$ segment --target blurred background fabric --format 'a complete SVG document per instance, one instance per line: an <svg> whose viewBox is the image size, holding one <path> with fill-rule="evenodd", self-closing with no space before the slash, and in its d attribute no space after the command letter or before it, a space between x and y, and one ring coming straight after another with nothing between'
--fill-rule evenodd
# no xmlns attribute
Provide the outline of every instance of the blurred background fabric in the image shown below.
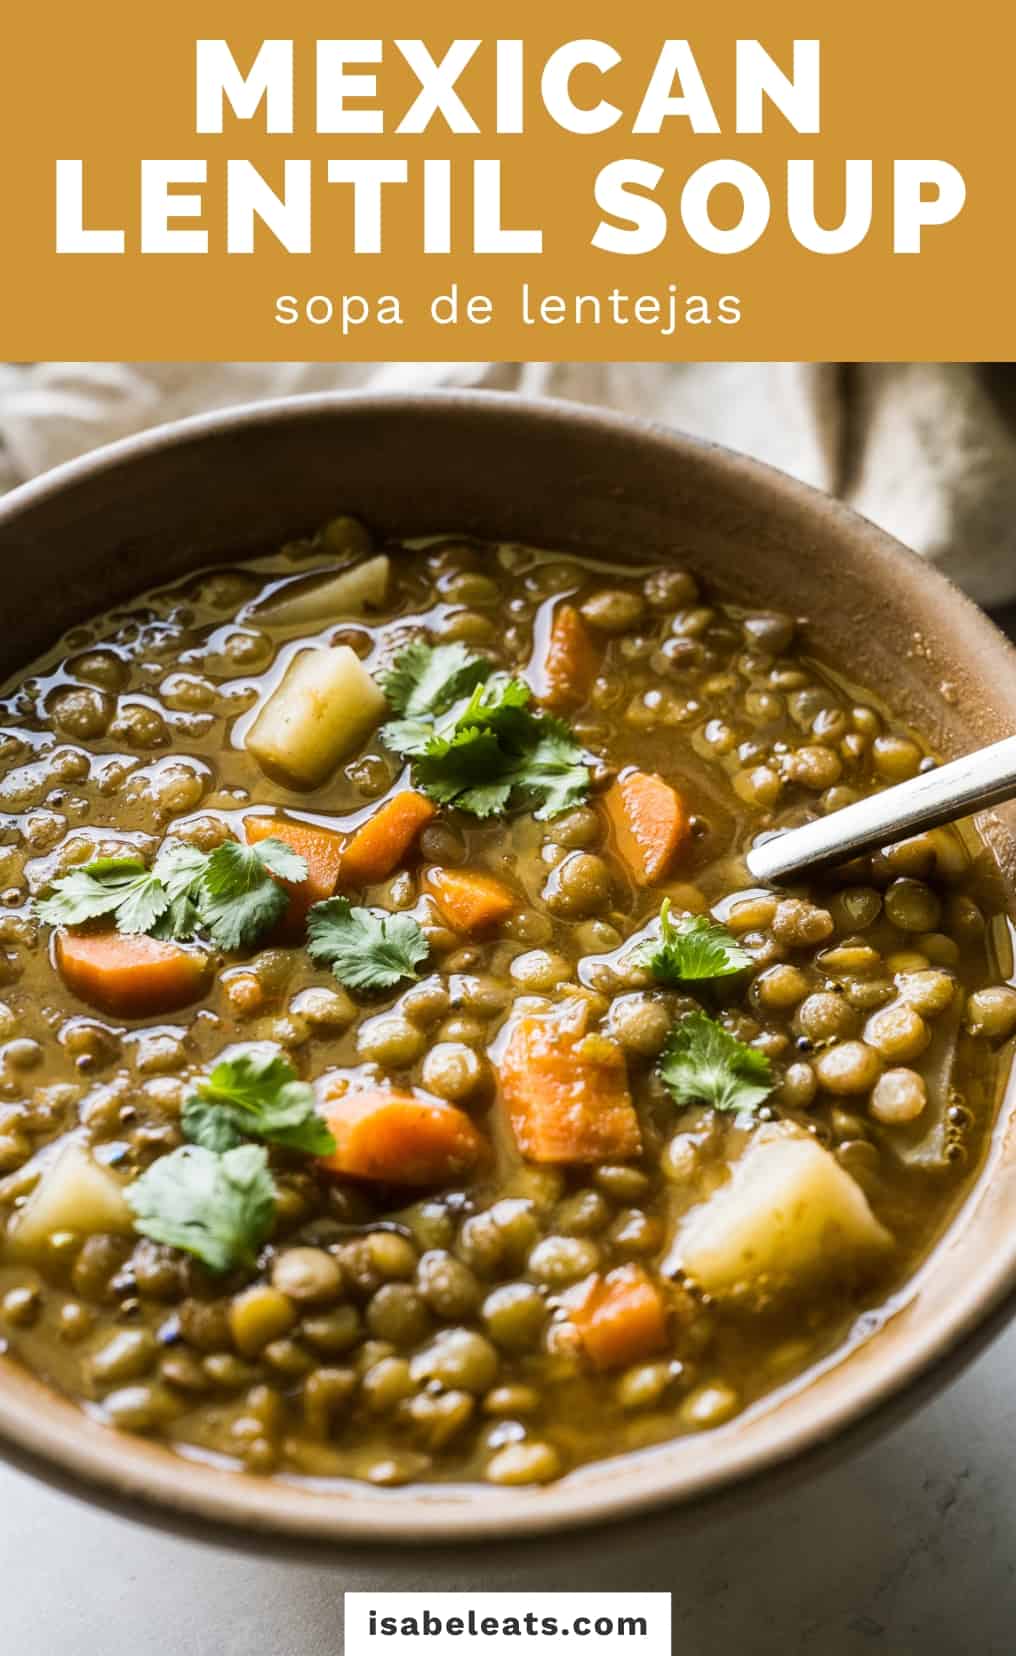
<svg viewBox="0 0 1016 1656"><path fill-rule="evenodd" d="M472 386L601 404L660 421L751 454L841 498L942 568L982 604L994 608L1016 601L1016 366L1009 364L591 363L317 363L41 363L0 367L0 489L9 488L87 450L161 422L250 400L332 389Z"/></svg>

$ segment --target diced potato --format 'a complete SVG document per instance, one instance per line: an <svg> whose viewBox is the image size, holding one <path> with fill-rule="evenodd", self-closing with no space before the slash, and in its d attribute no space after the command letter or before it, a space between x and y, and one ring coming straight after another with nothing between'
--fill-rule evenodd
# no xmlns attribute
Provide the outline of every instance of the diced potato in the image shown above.
<svg viewBox="0 0 1016 1656"><path fill-rule="evenodd" d="M32 1255L42 1250L51 1236L60 1231L72 1231L84 1235L108 1232L129 1233L132 1229L132 1215L124 1199L122 1183L112 1172L93 1159L79 1138L70 1138L48 1163L39 1182L11 1226L8 1239L10 1251L15 1254Z"/></svg>
<svg viewBox="0 0 1016 1656"><path fill-rule="evenodd" d="M313 787L323 781L340 760L355 750L380 719L386 706L383 694L352 649L342 646L329 649L306 649L296 653L279 685L267 700L247 736L246 747L264 769L299 786Z"/></svg>
<svg viewBox="0 0 1016 1656"><path fill-rule="evenodd" d="M877 1255L893 1244L891 1235L874 1216L860 1187L813 1138L783 1124L759 1130L735 1167L730 1182L687 1216L671 1259L710 1294L724 1295L766 1277L768 1289L844 1272L866 1256Z"/></svg>
<svg viewBox="0 0 1016 1656"><path fill-rule="evenodd" d="M271 624L325 624L334 619L362 615L367 609L380 607L386 595L390 573L390 559L384 555L378 555L324 580L310 576L288 583L286 587L257 607L257 616Z"/></svg>

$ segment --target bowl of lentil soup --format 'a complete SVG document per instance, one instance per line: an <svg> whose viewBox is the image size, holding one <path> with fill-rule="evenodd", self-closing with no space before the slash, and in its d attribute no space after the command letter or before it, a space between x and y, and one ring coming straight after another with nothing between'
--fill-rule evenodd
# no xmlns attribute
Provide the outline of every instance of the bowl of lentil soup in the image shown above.
<svg viewBox="0 0 1016 1656"><path fill-rule="evenodd" d="M784 891L753 888L742 859L751 842L1008 732L1016 715L1012 653L987 620L933 571L837 504L742 458L613 416L478 394L410 398L311 398L185 422L73 463L0 503L8 603L0 748L0 1220L0 1429L20 1447L92 1482L203 1518L328 1537L500 1535L602 1518L721 1487L828 1438L951 1351L1012 1288L1016 1248L1006 1221L1014 1175L1005 1084L1016 1003L1011 977L1012 811L918 837Z"/></svg>

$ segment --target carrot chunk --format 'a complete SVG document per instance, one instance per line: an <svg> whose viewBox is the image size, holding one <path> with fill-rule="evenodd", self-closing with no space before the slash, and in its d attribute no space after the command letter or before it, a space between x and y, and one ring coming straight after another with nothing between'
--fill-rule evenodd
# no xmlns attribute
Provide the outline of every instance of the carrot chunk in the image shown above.
<svg viewBox="0 0 1016 1656"><path fill-rule="evenodd" d="M597 673L599 656L589 632L578 610L571 605L564 604L557 609L552 625L542 669L543 689L538 699L546 706L555 710L577 707L587 700Z"/></svg>
<svg viewBox="0 0 1016 1656"><path fill-rule="evenodd" d="M141 935L123 935L115 931L78 933L63 930L56 935L56 963L69 989L82 1000L96 1008L121 1017L138 1018L175 1010L199 998L205 987L209 957L198 951Z"/></svg>
<svg viewBox="0 0 1016 1656"><path fill-rule="evenodd" d="M324 1169L341 1175L397 1185L427 1187L453 1182L475 1165L485 1153L485 1142L467 1115L448 1103L395 1090L376 1089L350 1092L325 1103L323 1113L336 1142L336 1151L319 1161Z"/></svg>
<svg viewBox="0 0 1016 1656"><path fill-rule="evenodd" d="M383 880L396 869L406 856L421 829L436 813L436 806L420 793L408 790L398 794L382 806L351 835L342 850L341 877L345 887L360 887Z"/></svg>
<svg viewBox="0 0 1016 1656"><path fill-rule="evenodd" d="M334 895L342 863L342 836L333 831L310 824L279 817L259 817L246 818L244 825L247 842L252 845L271 837L282 840L307 862L307 879L298 883L280 881L290 894L289 906L281 922L280 929L287 937L301 934L309 910L313 905Z"/></svg>
<svg viewBox="0 0 1016 1656"><path fill-rule="evenodd" d="M453 868L430 867L424 875L424 888L432 895L443 918L452 929L471 935L481 932L506 919L516 907L516 900L510 889L492 876L476 871Z"/></svg>
<svg viewBox="0 0 1016 1656"><path fill-rule="evenodd" d="M596 1272L563 1296L571 1320L579 1331L586 1351L593 1365L600 1370L618 1368L643 1359L663 1349L667 1341L666 1310L661 1293L642 1268L636 1265L624 1265L603 1276Z"/></svg>
<svg viewBox="0 0 1016 1656"><path fill-rule="evenodd" d="M677 791L656 774L634 770L620 776L606 793L604 803L619 853L639 884L652 885L666 876L680 853L690 841L690 820L683 801Z"/></svg>
<svg viewBox="0 0 1016 1656"><path fill-rule="evenodd" d="M547 1017L522 1017L515 1026L500 1066L501 1092L519 1149L528 1158L539 1163L582 1164L635 1157L641 1152L641 1133L629 1092L625 1059L620 1046L600 1034L585 1034L586 1008Z"/></svg>

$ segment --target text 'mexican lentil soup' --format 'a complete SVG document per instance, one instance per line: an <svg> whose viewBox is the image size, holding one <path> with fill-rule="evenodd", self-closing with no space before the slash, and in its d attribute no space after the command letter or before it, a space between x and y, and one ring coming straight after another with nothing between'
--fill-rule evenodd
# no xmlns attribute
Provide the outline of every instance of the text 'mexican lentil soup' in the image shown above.
<svg viewBox="0 0 1016 1656"><path fill-rule="evenodd" d="M809 654L807 620L722 603L683 568L596 561L454 538L384 545L342 517L272 555L202 573L77 629L8 692L0 708L0 1331L7 1353L101 1420L252 1472L399 1484L422 1480L544 1484L589 1461L721 1425L774 1389L799 1383L902 1287L955 1209L984 1155L1016 1007L1007 927L990 857L969 828L928 832L783 891L754 888L742 858L756 837L845 805L934 764L916 733Z"/></svg>

